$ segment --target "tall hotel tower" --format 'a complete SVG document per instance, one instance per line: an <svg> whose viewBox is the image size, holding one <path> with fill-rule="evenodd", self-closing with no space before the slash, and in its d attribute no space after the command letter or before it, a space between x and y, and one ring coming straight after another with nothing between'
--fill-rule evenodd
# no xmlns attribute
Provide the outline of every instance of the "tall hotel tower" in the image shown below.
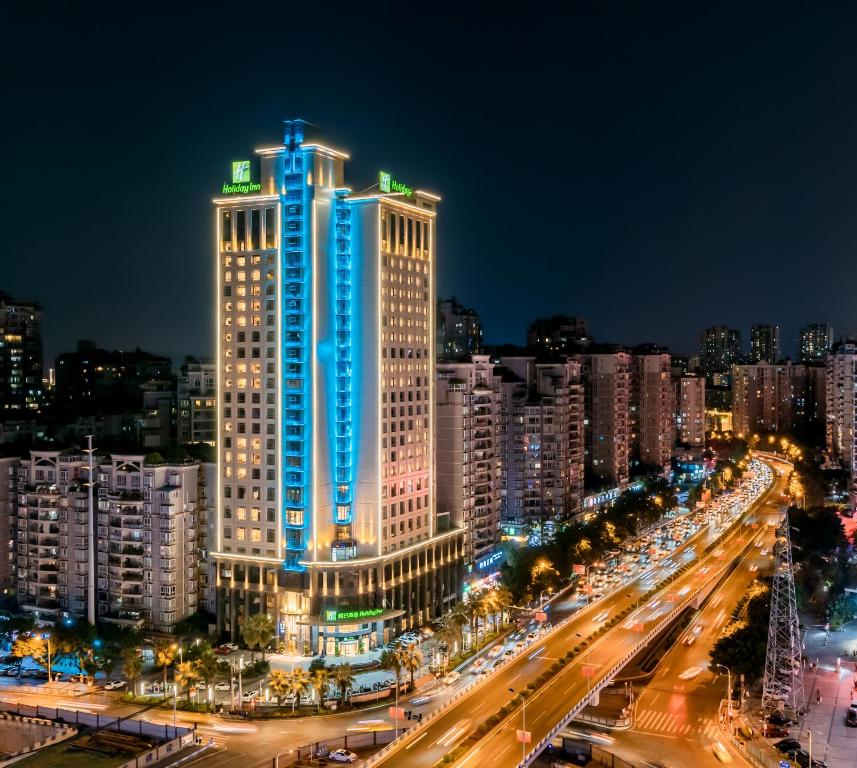
<svg viewBox="0 0 857 768"><path fill-rule="evenodd" d="M291 652L348 656L364 652L403 628L420 625L446 611L458 598L463 575L463 532L436 515L434 485L435 241L437 196L411 189L382 171L370 193L353 194L344 184L345 153L304 141L304 123L287 120L283 145L256 150L260 163L232 162L232 180L215 200L217 220L218 446L219 485L215 580L218 628L237 638L243 618L262 611L274 619L279 640Z"/></svg>

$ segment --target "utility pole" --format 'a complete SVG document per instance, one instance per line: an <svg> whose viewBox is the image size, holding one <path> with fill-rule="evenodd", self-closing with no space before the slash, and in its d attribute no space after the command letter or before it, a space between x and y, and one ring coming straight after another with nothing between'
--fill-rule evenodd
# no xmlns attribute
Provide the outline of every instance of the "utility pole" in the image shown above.
<svg viewBox="0 0 857 768"><path fill-rule="evenodd" d="M89 474L88 479L88 523L87 570L87 622L92 626L96 624L95 577L97 567L95 551L95 518L94 495L93 490L95 481L94 476L93 435L87 435L88 446L87 451L89 460L88 467Z"/></svg>

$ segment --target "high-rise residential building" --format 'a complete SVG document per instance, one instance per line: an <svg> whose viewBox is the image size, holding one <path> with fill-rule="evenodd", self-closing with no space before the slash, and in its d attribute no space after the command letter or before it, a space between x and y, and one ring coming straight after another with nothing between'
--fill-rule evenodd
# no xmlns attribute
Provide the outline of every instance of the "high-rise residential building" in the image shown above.
<svg viewBox="0 0 857 768"><path fill-rule="evenodd" d="M452 527L462 527L465 531L465 564L470 571L476 563L491 554L499 540L501 488L501 377L488 356L474 355L470 362L439 363L437 367L436 398L436 487L438 516L448 516Z"/></svg>
<svg viewBox="0 0 857 768"><path fill-rule="evenodd" d="M587 321L580 317L558 315L547 318L540 318L531 323L527 331L527 347L535 352L543 352L551 355L562 354L568 354L579 352L587 346L591 341L588 335Z"/></svg>
<svg viewBox="0 0 857 768"><path fill-rule="evenodd" d="M483 331L479 317L475 310L463 307L454 298L450 300L439 299L437 303L437 357L445 360L466 359L481 352Z"/></svg>
<svg viewBox="0 0 857 768"><path fill-rule="evenodd" d="M694 447L703 447L705 442L705 377L693 375L683 375L675 378L676 400L676 432L677 442L682 445Z"/></svg>
<svg viewBox="0 0 857 768"><path fill-rule="evenodd" d="M148 353L139 349L131 351L110 351L98 348L93 341L83 340L78 343L76 351L60 354L56 361L56 378L55 405L62 414L87 415L95 413L112 414L142 411L142 386L149 382L172 381L171 362L169 358Z"/></svg>
<svg viewBox="0 0 857 768"><path fill-rule="evenodd" d="M236 638L242 618L261 611L273 617L279 639L291 651L347 656L366 651L403 627L418 626L448 610L459 598L463 569L464 530L446 527L436 510L434 469L435 279L437 197L380 172L377 191L353 195L344 182L345 153L305 140L303 122L287 121L283 143L257 150L258 161L235 160L231 177L216 200L219 508L215 550L218 629Z"/></svg>
<svg viewBox="0 0 857 768"><path fill-rule="evenodd" d="M825 323L812 323L802 326L799 333L798 351L800 362L814 362L825 361L833 345L833 327Z"/></svg>
<svg viewBox="0 0 857 768"><path fill-rule="evenodd" d="M6 595L9 588L15 586L16 565L15 554L16 502L17 473L18 457L0 457L0 595Z"/></svg>
<svg viewBox="0 0 857 768"><path fill-rule="evenodd" d="M739 362L741 350L740 331L723 326L714 326L705 329L702 334L701 343L701 365L706 374L719 373L728 373L733 365Z"/></svg>
<svg viewBox="0 0 857 768"><path fill-rule="evenodd" d="M780 358L780 334L778 325L762 324L751 326L750 347L750 363L777 363Z"/></svg>
<svg viewBox="0 0 857 768"><path fill-rule="evenodd" d="M606 351L575 356L582 365L582 376L584 391L584 455L588 483L593 486L608 484L621 486L628 482L629 474L629 448L630 364L630 354L625 351Z"/></svg>
<svg viewBox="0 0 857 768"><path fill-rule="evenodd" d="M736 432L746 434L758 431L792 433L802 430L807 424L810 415L808 411L806 367L787 360L777 364L762 363L753 365L734 365L732 378L733 396L732 403L733 427Z"/></svg>
<svg viewBox="0 0 857 768"><path fill-rule="evenodd" d="M168 380L164 381L149 381L141 385L142 401L142 413L138 431L140 443L144 449L154 449L168 446L174 443L176 430L176 391L174 382Z"/></svg>
<svg viewBox="0 0 857 768"><path fill-rule="evenodd" d="M205 443L212 446L216 444L217 431L216 378L216 365L209 361L188 360L183 366L177 380L177 440L178 444Z"/></svg>
<svg viewBox="0 0 857 768"><path fill-rule="evenodd" d="M95 513L95 564L89 560L88 455L74 448L66 451L34 451L17 466L17 597L22 608L48 620L87 616L89 568L95 567L96 614L101 620L171 633L176 623L198 610L198 566L196 509L199 464L148 464L142 455L97 456L94 492Z"/></svg>
<svg viewBox="0 0 857 768"><path fill-rule="evenodd" d="M852 480L857 480L857 343L848 341L837 344L827 357L826 368L826 395L825 399L826 419L826 445L829 458L851 474Z"/></svg>
<svg viewBox="0 0 857 768"><path fill-rule="evenodd" d="M629 407L629 443L630 461L634 466L659 467L666 471L670 468L676 434L675 419L675 390L672 379L670 354L665 349L649 346L635 348L631 357L631 381Z"/></svg>
<svg viewBox="0 0 857 768"><path fill-rule="evenodd" d="M31 302L18 302L0 291L0 420L19 419L29 411L36 411L42 403L43 393L42 309L38 304Z"/></svg>
<svg viewBox="0 0 857 768"><path fill-rule="evenodd" d="M502 459L501 524L505 535L517 538L526 537L531 544L552 539L558 529L580 512L583 494L583 394L580 363L571 360L561 363L537 363L533 357L505 357L500 361L505 369L501 383Z"/></svg>

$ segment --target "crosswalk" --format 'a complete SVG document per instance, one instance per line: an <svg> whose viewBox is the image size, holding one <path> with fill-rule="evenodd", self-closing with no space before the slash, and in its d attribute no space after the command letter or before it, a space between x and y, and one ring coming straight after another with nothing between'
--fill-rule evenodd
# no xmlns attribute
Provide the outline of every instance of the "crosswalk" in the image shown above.
<svg viewBox="0 0 857 768"><path fill-rule="evenodd" d="M716 720L709 718L701 719L694 723L679 720L672 713L638 707L634 721L634 730L657 734L671 735L677 737L694 735L714 740L722 736Z"/></svg>

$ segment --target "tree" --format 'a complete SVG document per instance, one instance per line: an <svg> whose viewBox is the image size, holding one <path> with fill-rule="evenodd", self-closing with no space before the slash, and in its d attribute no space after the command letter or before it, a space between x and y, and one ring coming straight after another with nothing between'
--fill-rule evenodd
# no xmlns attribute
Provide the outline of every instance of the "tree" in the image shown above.
<svg viewBox="0 0 857 768"><path fill-rule="evenodd" d="M380 664L383 669L388 669L394 673L396 682L396 689L399 689L401 675L404 667L403 661L402 648L396 648L395 650L383 652L380 659Z"/></svg>
<svg viewBox="0 0 857 768"><path fill-rule="evenodd" d="M492 589L492 607L500 617L501 621L504 612L514 604L511 592L505 585L500 585ZM495 620L495 630L497 623Z"/></svg>
<svg viewBox="0 0 857 768"><path fill-rule="evenodd" d="M273 639L275 635L275 627L272 618L266 614L262 613L257 613L244 618L241 622L241 632L243 640L251 650L251 664L253 661L253 649L261 649L263 660L265 657L265 649Z"/></svg>
<svg viewBox="0 0 857 768"><path fill-rule="evenodd" d="M164 697L166 697L167 681L167 669L174 662L178 649L177 644L164 641L160 641L154 648L154 657L155 667L162 669L163 681L163 687Z"/></svg>
<svg viewBox="0 0 857 768"><path fill-rule="evenodd" d="M302 667L292 667L289 678L289 690L293 696L292 711L294 713L296 705L301 697L305 696L310 689L311 677L308 671Z"/></svg>
<svg viewBox="0 0 857 768"><path fill-rule="evenodd" d="M415 673L420 669L424 655L416 644L412 644L404 647L401 651L401 662L403 670L409 673L410 677L409 690L413 690Z"/></svg>
<svg viewBox="0 0 857 768"><path fill-rule="evenodd" d="M12 645L12 653L14 657L23 660L24 658L31 657L35 660L39 660L46 656L47 647L45 639L38 634L31 633L25 635L23 634L19 635Z"/></svg>
<svg viewBox="0 0 857 768"><path fill-rule="evenodd" d="M205 684L207 688L218 674L218 660L209 647L206 653L204 653L197 658L195 662L198 676Z"/></svg>
<svg viewBox="0 0 857 768"><path fill-rule="evenodd" d="M185 661L178 664L174 669L174 683L176 686L176 696L178 693L178 689L183 687L187 696L187 701L190 705L190 697L191 689L195 683L199 681L197 665L191 661Z"/></svg>
<svg viewBox="0 0 857 768"><path fill-rule="evenodd" d="M129 681L130 690L133 692L135 688L135 684L142 670L142 661L136 649L128 648L123 651L122 656L121 667L123 676Z"/></svg>
<svg viewBox="0 0 857 768"><path fill-rule="evenodd" d="M471 594L466 606L467 615L470 623L472 641L474 649L478 651L478 627L479 619L483 618L487 615L485 598L482 593Z"/></svg>
<svg viewBox="0 0 857 768"><path fill-rule="evenodd" d="M320 708L326 694L331 675L325 667L312 669L310 683L317 697L317 711L320 712Z"/></svg>
<svg viewBox="0 0 857 768"><path fill-rule="evenodd" d="M281 707L282 699L290 690L290 686L291 678L289 673L283 670L273 670L270 675L269 686L277 701L277 705Z"/></svg>
<svg viewBox="0 0 857 768"><path fill-rule="evenodd" d="M355 679L351 665L347 663L332 666L332 678L335 685L339 691L340 697L340 702L344 705L346 691L355 684Z"/></svg>

